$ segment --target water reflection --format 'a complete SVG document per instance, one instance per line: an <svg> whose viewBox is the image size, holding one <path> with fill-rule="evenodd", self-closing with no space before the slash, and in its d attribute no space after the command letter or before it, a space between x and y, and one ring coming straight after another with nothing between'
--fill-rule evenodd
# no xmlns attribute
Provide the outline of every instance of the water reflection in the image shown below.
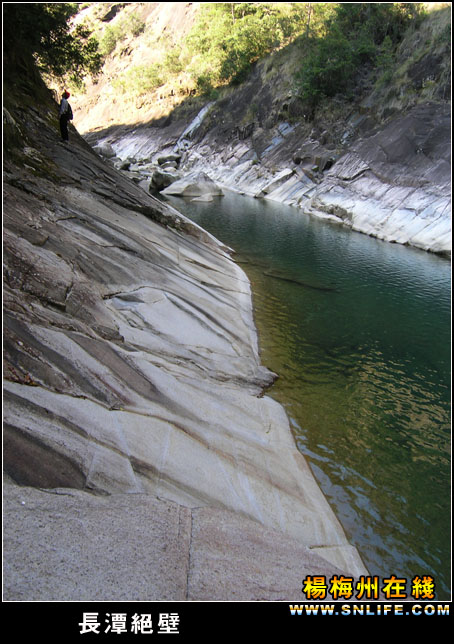
<svg viewBox="0 0 454 644"><path fill-rule="evenodd" d="M450 264L444 259L417 250L383 242L305 216L293 209L230 194L209 205L173 198L171 204L237 251L237 260L242 264L253 286L255 312L263 363L280 375L270 394L284 405L291 421L298 449L307 456L317 480L351 539L357 546L371 574L387 577L392 574L410 579L429 574L435 579L439 600L450 596Z"/></svg>

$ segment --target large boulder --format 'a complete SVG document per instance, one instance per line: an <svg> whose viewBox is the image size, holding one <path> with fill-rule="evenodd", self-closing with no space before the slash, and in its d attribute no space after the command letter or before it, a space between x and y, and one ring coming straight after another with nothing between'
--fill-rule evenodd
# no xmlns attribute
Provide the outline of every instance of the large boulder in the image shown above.
<svg viewBox="0 0 454 644"><path fill-rule="evenodd" d="M197 197L205 195L224 195L222 190L205 172L196 172L190 174L183 178L173 183L162 191L162 194Z"/></svg>
<svg viewBox="0 0 454 644"><path fill-rule="evenodd" d="M179 175L175 174L171 172L160 169L155 169L152 175L151 180L150 188L158 192L162 191L169 186L180 179Z"/></svg>
<svg viewBox="0 0 454 644"><path fill-rule="evenodd" d="M181 158L181 154L177 153L167 154L169 155L160 156L157 160L158 164L161 166L165 165L165 164L170 162L174 163L178 166L180 162Z"/></svg>
<svg viewBox="0 0 454 644"><path fill-rule="evenodd" d="M100 143L95 146L94 148L95 152L96 152L101 156L108 159L113 158L117 155L116 154L112 146L108 143L103 142L105 143Z"/></svg>

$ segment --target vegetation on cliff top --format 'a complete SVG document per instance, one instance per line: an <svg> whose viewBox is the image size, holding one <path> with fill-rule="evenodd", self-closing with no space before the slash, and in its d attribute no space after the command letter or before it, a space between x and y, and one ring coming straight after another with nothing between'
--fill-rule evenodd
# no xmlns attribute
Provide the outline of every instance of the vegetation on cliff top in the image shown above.
<svg viewBox="0 0 454 644"><path fill-rule="evenodd" d="M295 80L295 86L301 97L313 105L325 98L349 91L358 72L366 67L389 68L397 46L410 24L418 24L424 13L423 3L208 3L202 7L198 19L187 40L187 46L192 55L191 68L197 70L197 87L204 92L215 86L243 80L254 62L285 45L298 39L301 46L300 72Z"/></svg>
<svg viewBox="0 0 454 644"><path fill-rule="evenodd" d="M346 94L352 89L355 78L364 67L382 69L390 67L397 45L401 40L410 24L417 24L423 16L423 3L340 3L335 5L332 12L325 21L325 28L322 36L307 33L306 52L299 75L301 97L316 105L323 98L334 96L339 93Z"/></svg>
<svg viewBox="0 0 454 644"><path fill-rule="evenodd" d="M196 23L188 36L186 44L191 58L190 67L200 90L204 91L218 85L243 80L254 62L290 42L308 28L311 12L309 3L207 3L202 6Z"/></svg>
<svg viewBox="0 0 454 644"><path fill-rule="evenodd" d="M82 24L71 30L70 20L78 11L78 3L5 3L3 9L3 50L6 70L14 68L20 62L33 57L41 72L59 77L67 75L74 79L86 74L96 74L101 70L103 60L96 41Z"/></svg>
<svg viewBox="0 0 454 644"><path fill-rule="evenodd" d="M141 19L140 8L145 3L135 3L134 12L128 12L130 3L86 3L82 8L94 10L84 23L93 30L100 52L105 60L119 54L118 46L129 37L141 34L150 39L150 47L161 52L159 60L125 68L113 82L116 88L124 94L131 96L145 95L185 72L197 94L209 94L218 87L243 81L255 62L297 40L301 46L300 72L295 81L295 90L312 103L316 103L324 97L348 90L358 72L366 65L380 67L388 65L395 53L395 49L409 25L416 24L424 13L424 3L201 3L195 22L187 37L178 41L163 34L156 40L152 33L153 25Z"/></svg>
<svg viewBox="0 0 454 644"><path fill-rule="evenodd" d="M346 98L358 92L358 78L366 73L376 81L392 80L402 55L399 46L408 30L418 26L425 13L425 3L202 3L194 10L195 20L185 36L155 27L155 5L151 3L12 3L4 5L4 51L10 61L24 52L30 53L47 76L60 78L58 85L68 84L81 91L85 75L96 73L109 63L120 61L108 81L113 92L121 93L124 101L142 99L152 104L158 93L185 96L195 93L205 97L228 85L242 83L254 64L270 54L278 52L283 54L290 43L299 61L284 72L291 77L292 96L299 96L310 109L338 94ZM138 42L150 52L138 64L128 63L128 52L135 49Z"/></svg>

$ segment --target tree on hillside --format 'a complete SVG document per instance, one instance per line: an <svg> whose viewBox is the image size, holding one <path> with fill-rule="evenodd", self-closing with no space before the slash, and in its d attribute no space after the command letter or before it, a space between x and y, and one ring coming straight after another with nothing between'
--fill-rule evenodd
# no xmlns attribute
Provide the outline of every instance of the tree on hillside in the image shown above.
<svg viewBox="0 0 454 644"><path fill-rule="evenodd" d="M335 3L333 7L333 11L326 21L325 33L308 39L306 54L302 63L300 88L302 97L315 107L324 97L331 97L339 93L347 93L354 88L354 80L361 69L376 66L383 58L384 50L388 53L397 45L410 23L420 17L423 8L421 3Z"/></svg>
<svg viewBox="0 0 454 644"><path fill-rule="evenodd" d="M97 43L88 30L79 26L71 31L69 19L77 13L78 7L77 3L4 3L3 8L3 51L6 71L21 61L30 57L34 58L40 70L58 77L68 74L76 78L87 73L94 74L100 71L102 62Z"/></svg>
<svg viewBox="0 0 454 644"><path fill-rule="evenodd" d="M187 40L188 48L193 60L192 64L194 76L205 80L210 85L214 86L225 83L241 81L250 69L251 65L262 57L289 42L304 30L307 3L202 3L198 18Z"/></svg>

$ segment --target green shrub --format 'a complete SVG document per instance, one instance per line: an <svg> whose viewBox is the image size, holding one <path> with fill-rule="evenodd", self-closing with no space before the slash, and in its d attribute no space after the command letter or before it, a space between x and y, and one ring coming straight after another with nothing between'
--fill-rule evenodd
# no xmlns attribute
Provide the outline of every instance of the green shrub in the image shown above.
<svg viewBox="0 0 454 644"><path fill-rule="evenodd" d="M206 87L208 81L211 86L241 81L249 71L253 63L292 39L304 29L303 19L305 3L203 3L197 20L187 39L188 50L193 59L194 77L200 87Z"/></svg>
<svg viewBox="0 0 454 644"><path fill-rule="evenodd" d="M129 35L137 36L145 30L145 23L135 16L131 14L131 15L124 17L114 25L108 25L106 26L102 35L99 39L99 47L101 54L105 57L109 56L115 49L118 43L125 39Z"/></svg>
<svg viewBox="0 0 454 644"><path fill-rule="evenodd" d="M99 42L99 47L101 54L105 57L109 56L115 49L119 40L123 39L123 32L119 27L108 25L105 29L103 34Z"/></svg>
<svg viewBox="0 0 454 644"><path fill-rule="evenodd" d="M145 22L143 21L133 14L130 14L124 21L124 28L127 34L131 34L136 37L140 35L145 29Z"/></svg>
<svg viewBox="0 0 454 644"><path fill-rule="evenodd" d="M299 79L301 97L315 107L324 97L331 97L339 93L347 95L354 90L354 81L361 69L365 66L374 67L385 66L385 72L389 73L396 46L410 22L418 19L420 9L418 3L340 3L335 6L333 14L327 19L325 33L306 42L307 52L304 58Z"/></svg>
<svg viewBox="0 0 454 644"><path fill-rule="evenodd" d="M112 86L128 96L138 96L149 92L164 84L164 73L161 65L156 64L150 65L136 66L130 69L120 77L113 81Z"/></svg>
<svg viewBox="0 0 454 644"><path fill-rule="evenodd" d="M390 37L386 36L381 45L376 59L377 67L381 70L381 74L377 82L379 87L388 83L392 79L395 54L393 45Z"/></svg>
<svg viewBox="0 0 454 644"><path fill-rule="evenodd" d="M180 48L175 48L170 51L166 53L164 60L163 66L166 71L171 74L177 74L183 71L183 65L180 59Z"/></svg>
<svg viewBox="0 0 454 644"><path fill-rule="evenodd" d="M303 98L314 104L318 102L322 97L331 97L343 90L346 86L351 76L354 63L354 50L351 42L337 27L333 27L330 33L330 37L322 39L312 51L307 55L301 76L301 87Z"/></svg>
<svg viewBox="0 0 454 644"><path fill-rule="evenodd" d="M212 79L210 74L201 74L195 77L195 81L196 85L196 89L199 94L206 96L212 95L214 88L212 83Z"/></svg>

